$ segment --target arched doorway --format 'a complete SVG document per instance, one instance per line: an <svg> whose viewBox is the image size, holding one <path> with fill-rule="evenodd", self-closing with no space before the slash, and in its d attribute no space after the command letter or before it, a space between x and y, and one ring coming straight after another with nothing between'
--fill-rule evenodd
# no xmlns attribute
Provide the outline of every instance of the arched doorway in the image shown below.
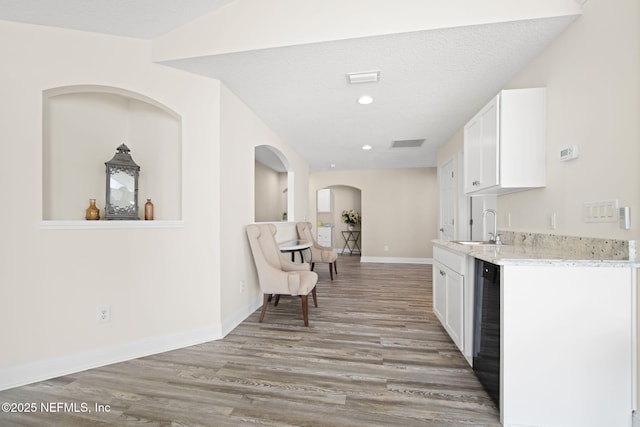
<svg viewBox="0 0 640 427"><path fill-rule="evenodd" d="M347 231L349 224L343 222L342 218L344 211L353 211L362 216L362 193L360 189L355 187L344 185L332 185L318 190L316 196L316 216L318 231L322 228L331 227L331 246L340 252L343 248L345 243L343 233ZM354 228L359 231L361 224L357 224Z"/></svg>

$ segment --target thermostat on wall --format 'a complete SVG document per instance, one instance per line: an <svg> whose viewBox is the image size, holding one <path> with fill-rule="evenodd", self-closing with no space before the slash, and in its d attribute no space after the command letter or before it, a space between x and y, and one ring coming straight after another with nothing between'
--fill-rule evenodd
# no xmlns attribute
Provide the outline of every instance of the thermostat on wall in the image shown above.
<svg viewBox="0 0 640 427"><path fill-rule="evenodd" d="M578 156L578 146L576 145L571 145L571 146L564 148L560 151L560 160L565 161L577 158Z"/></svg>

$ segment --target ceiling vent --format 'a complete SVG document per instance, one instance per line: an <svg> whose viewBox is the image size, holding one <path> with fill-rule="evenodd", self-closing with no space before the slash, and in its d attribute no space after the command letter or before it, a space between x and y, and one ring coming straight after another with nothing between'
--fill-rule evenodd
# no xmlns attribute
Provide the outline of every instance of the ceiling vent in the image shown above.
<svg viewBox="0 0 640 427"><path fill-rule="evenodd" d="M380 77L380 71L369 71L367 72L349 73L345 76L347 76L347 80L350 84L369 83L374 83L379 81Z"/></svg>
<svg viewBox="0 0 640 427"><path fill-rule="evenodd" d="M391 147L392 149L401 148L418 148L422 146L425 141L425 139L413 139L409 140L397 140L392 142Z"/></svg>

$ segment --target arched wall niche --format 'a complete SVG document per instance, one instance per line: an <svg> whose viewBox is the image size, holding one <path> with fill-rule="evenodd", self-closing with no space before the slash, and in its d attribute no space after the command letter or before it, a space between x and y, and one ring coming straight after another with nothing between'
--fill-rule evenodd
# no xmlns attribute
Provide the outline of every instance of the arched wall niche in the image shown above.
<svg viewBox="0 0 640 427"><path fill-rule="evenodd" d="M291 207L294 206L293 197L294 193L293 189L294 181L289 161L283 153L275 147L268 145L259 145L254 148L255 162L254 209L254 222L272 222L287 221L292 218Z"/></svg>
<svg viewBox="0 0 640 427"><path fill-rule="evenodd" d="M43 91L43 206L42 219L46 221L82 220L90 198L96 199L103 218L106 192L105 162L111 159L120 144L125 143L130 149L132 158L140 166L139 189L139 216L145 218L142 207L147 199L151 199L155 206L154 219L159 220L182 220L182 117L173 110L147 96L120 88L95 85L79 85L53 88Z"/></svg>

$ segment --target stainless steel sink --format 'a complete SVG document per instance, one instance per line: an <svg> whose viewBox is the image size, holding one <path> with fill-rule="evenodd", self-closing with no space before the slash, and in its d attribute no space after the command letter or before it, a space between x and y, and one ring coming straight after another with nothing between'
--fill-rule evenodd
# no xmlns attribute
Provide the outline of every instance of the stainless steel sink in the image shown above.
<svg viewBox="0 0 640 427"><path fill-rule="evenodd" d="M452 243L455 243L463 245L474 246L501 246L505 244L503 243L497 243L489 241L452 241Z"/></svg>

